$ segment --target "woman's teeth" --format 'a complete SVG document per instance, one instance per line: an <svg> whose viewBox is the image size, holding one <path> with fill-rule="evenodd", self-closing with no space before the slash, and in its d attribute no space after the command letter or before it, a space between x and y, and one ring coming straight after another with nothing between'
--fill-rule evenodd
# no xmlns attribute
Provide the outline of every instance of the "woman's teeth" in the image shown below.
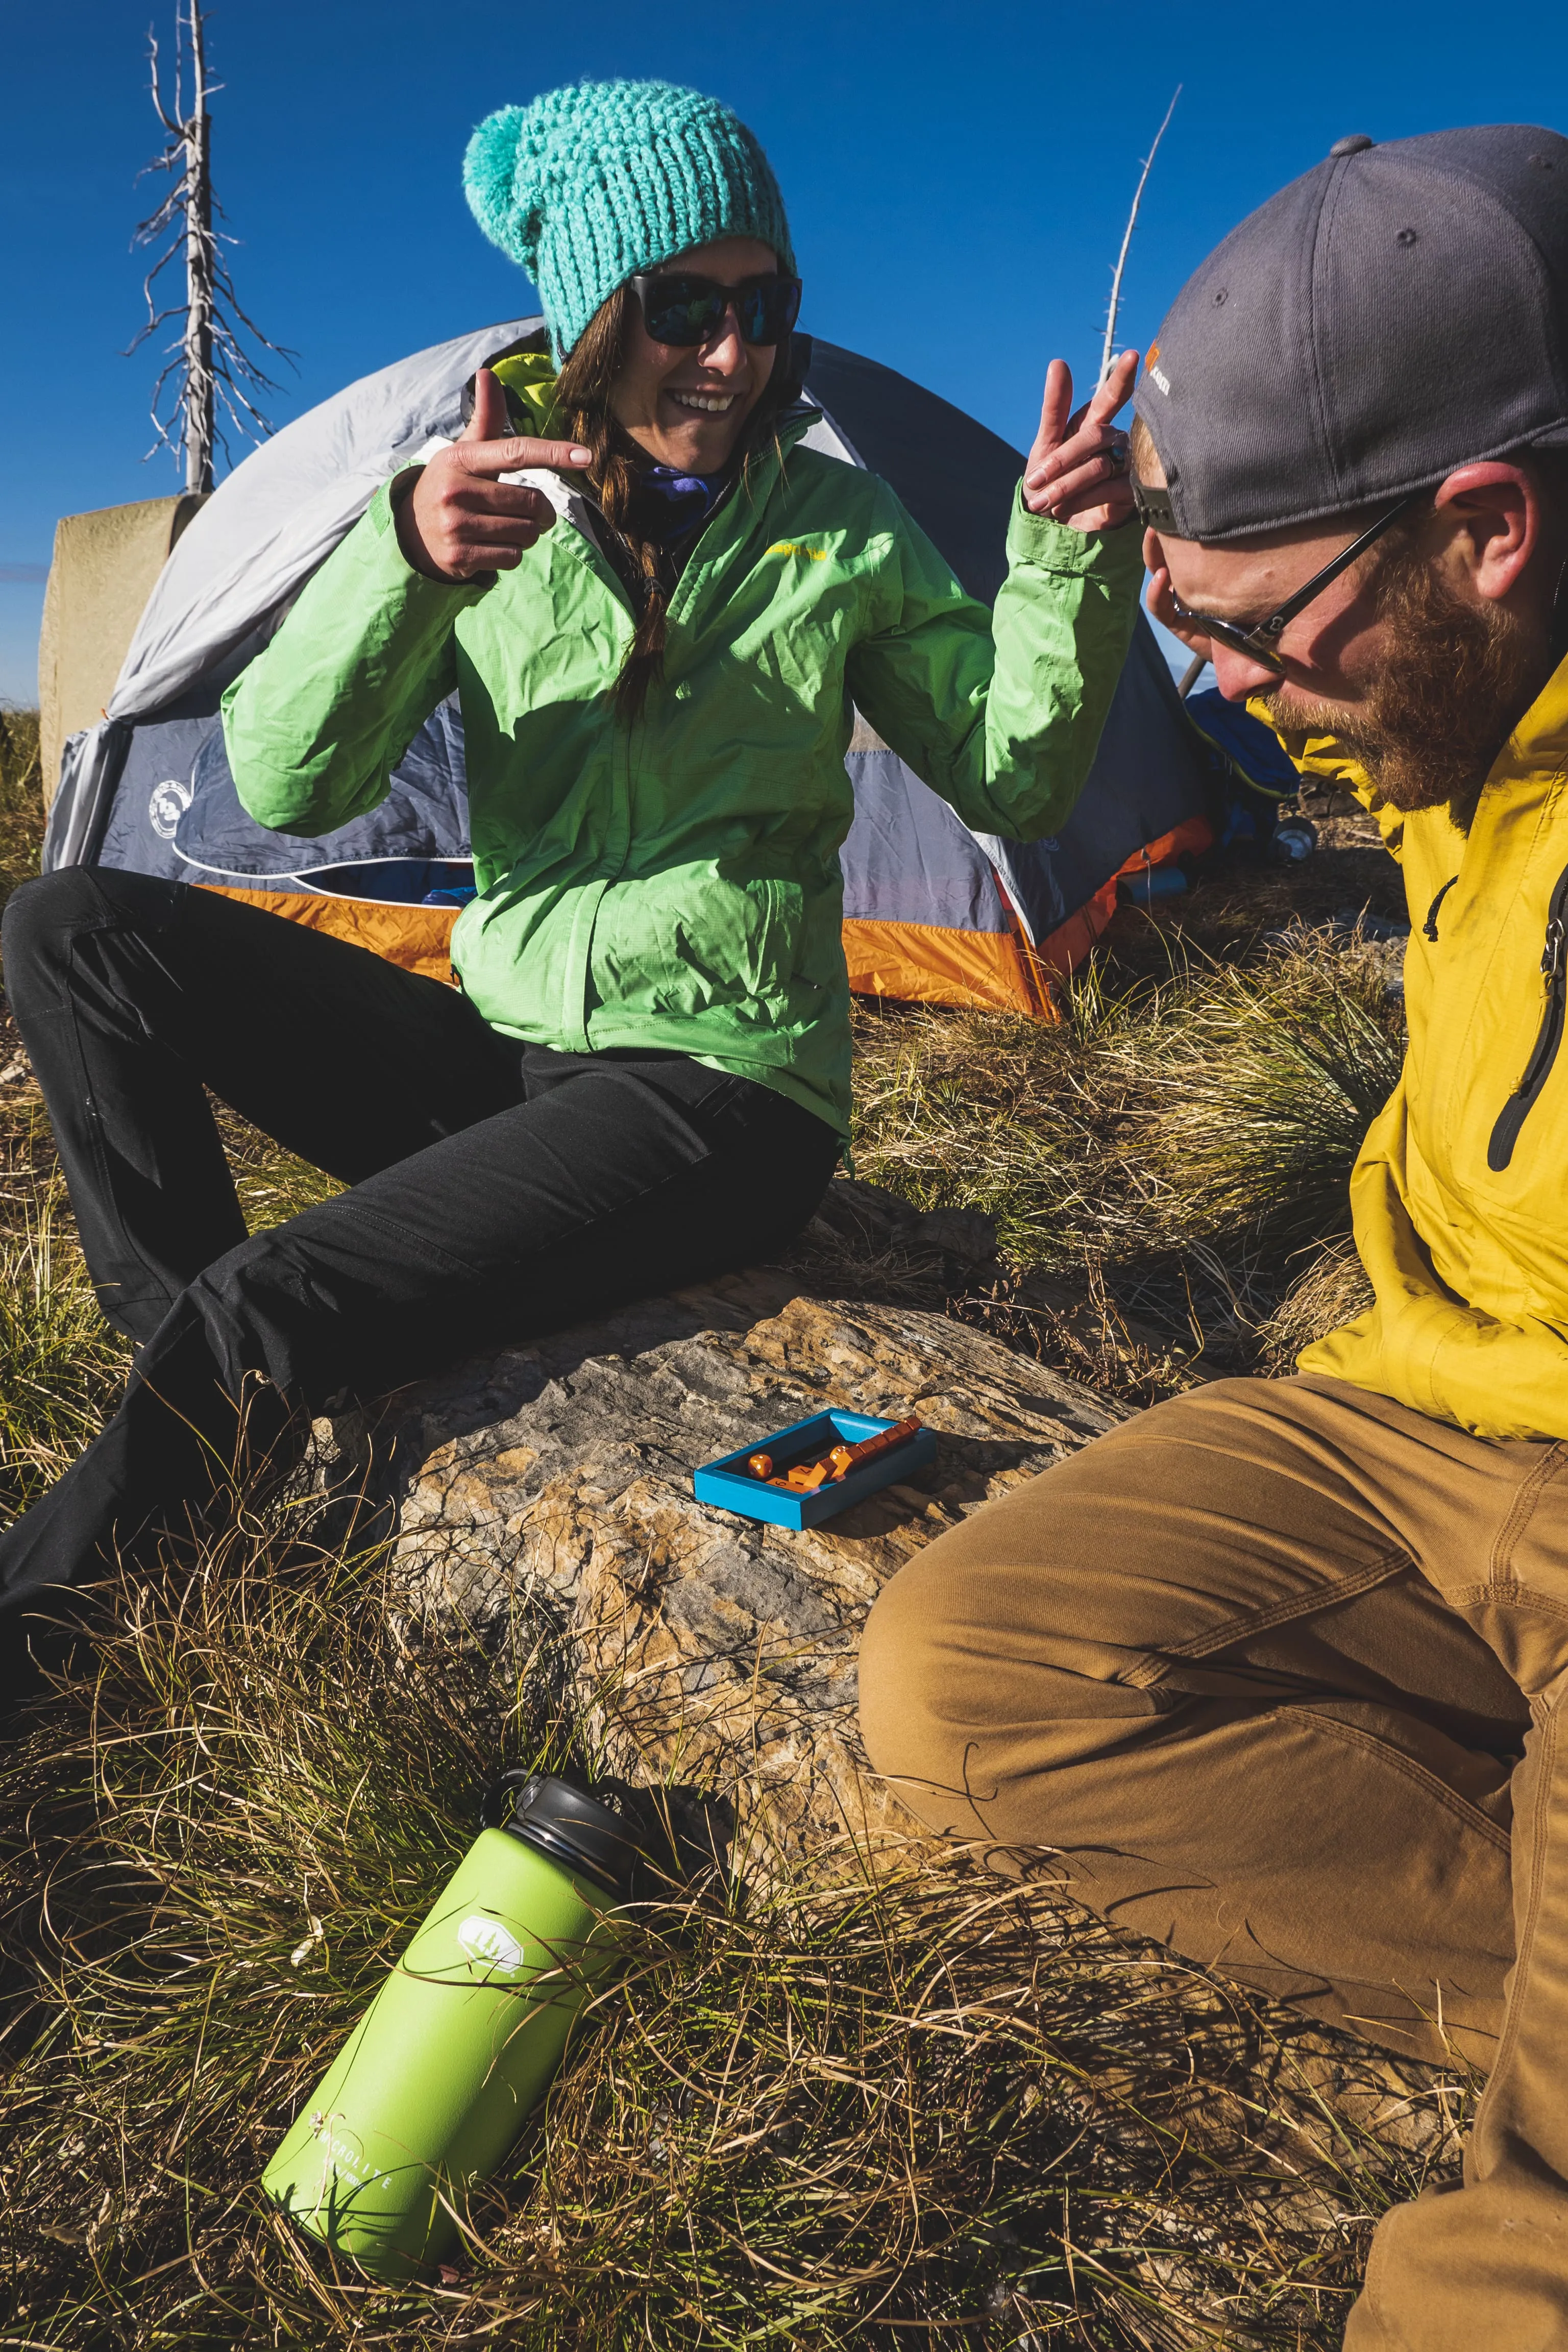
<svg viewBox="0 0 1568 2352"><path fill-rule="evenodd" d="M668 394L677 404L702 414L723 415L732 405L737 395L733 394L710 394L689 391L671 389Z"/></svg>

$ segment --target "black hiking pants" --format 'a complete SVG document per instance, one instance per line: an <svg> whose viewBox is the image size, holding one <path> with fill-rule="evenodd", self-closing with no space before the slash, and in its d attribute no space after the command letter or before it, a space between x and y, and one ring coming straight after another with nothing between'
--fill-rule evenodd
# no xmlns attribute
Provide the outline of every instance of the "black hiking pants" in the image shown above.
<svg viewBox="0 0 1568 2352"><path fill-rule="evenodd" d="M103 1432L50 1492L0 1538L0 1691L26 1686L28 1610L199 1511L233 1463L242 1401L250 1444L276 1448L339 1394L379 1395L469 1350L531 1336L777 1250L805 1224L824 1192L840 1148L828 1125L766 1087L670 1052L563 1055L500 1036L454 988L396 969L371 952L206 890L108 869L70 868L31 882L12 895L3 924L5 988L49 1111L92 1281L106 1316L140 1346L123 1402ZM205 1090L352 1190L248 1239Z"/></svg>

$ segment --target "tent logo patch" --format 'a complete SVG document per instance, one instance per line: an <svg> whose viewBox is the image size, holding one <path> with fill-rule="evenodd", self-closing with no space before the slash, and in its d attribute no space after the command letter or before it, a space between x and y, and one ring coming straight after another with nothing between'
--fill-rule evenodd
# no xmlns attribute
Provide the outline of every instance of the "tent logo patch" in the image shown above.
<svg viewBox="0 0 1568 2352"><path fill-rule="evenodd" d="M524 1965L526 1954L515 1937L499 1921L482 1915L471 1915L461 1922L456 1932L457 1941L472 1960L487 1965L494 1973L513 1974Z"/></svg>
<svg viewBox="0 0 1568 2352"><path fill-rule="evenodd" d="M180 818L191 805L193 794L191 785L173 779L165 779L155 785L150 796L148 810L150 821L155 833L163 839L172 840L174 836Z"/></svg>

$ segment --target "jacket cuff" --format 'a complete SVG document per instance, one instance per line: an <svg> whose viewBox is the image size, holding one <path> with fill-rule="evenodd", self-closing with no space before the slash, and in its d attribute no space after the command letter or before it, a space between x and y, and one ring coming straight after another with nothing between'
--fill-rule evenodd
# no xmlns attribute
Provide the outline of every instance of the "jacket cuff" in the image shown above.
<svg viewBox="0 0 1568 2352"><path fill-rule="evenodd" d="M463 583L433 579L410 563L402 548L395 526L396 510L424 469L422 466L406 467L377 488L360 526L373 534L386 580L407 592L419 593L444 603L459 596L471 604L489 590L499 575L492 572Z"/></svg>
<svg viewBox="0 0 1568 2352"><path fill-rule="evenodd" d="M1107 531L1087 533L1032 513L1025 504L1021 481L1016 492L1007 539L1009 562L1025 562L1056 573L1091 577L1114 587L1142 580L1142 533L1134 516L1127 524Z"/></svg>

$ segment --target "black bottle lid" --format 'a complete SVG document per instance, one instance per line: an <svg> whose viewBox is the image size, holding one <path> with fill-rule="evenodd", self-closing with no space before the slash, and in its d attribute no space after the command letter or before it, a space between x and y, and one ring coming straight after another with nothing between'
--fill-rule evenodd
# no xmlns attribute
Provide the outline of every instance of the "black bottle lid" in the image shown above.
<svg viewBox="0 0 1568 2352"><path fill-rule="evenodd" d="M484 1819L596 1883L623 1901L628 1899L638 1850L630 1824L606 1804L555 1775L508 1773L487 1795ZM516 1789L511 1810L506 1817L490 1820L503 1789Z"/></svg>

